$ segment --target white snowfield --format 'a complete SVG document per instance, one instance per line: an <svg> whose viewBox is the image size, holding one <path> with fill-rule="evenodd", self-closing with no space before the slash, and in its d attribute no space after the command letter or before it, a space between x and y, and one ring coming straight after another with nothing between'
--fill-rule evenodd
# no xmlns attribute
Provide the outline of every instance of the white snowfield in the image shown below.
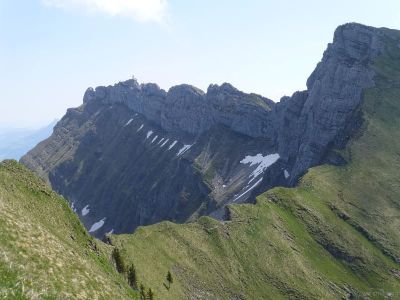
<svg viewBox="0 0 400 300"><path fill-rule="evenodd" d="M156 135L151 142L151 144L155 142L157 140L158 136L159 135Z"/></svg>
<svg viewBox="0 0 400 300"><path fill-rule="evenodd" d="M147 139L153 134L153 131L151 130L149 131L148 132L146 136L146 140Z"/></svg>
<svg viewBox="0 0 400 300"><path fill-rule="evenodd" d="M129 125L130 124L132 124L130 123L134 120L133 119L132 117L124 126L125 127Z"/></svg>
<svg viewBox="0 0 400 300"><path fill-rule="evenodd" d="M90 229L89 232L90 233L97 231L99 229L104 225L106 218L103 218L103 219L93 224Z"/></svg>
<svg viewBox="0 0 400 300"><path fill-rule="evenodd" d="M142 124L137 131L138 133L144 126L144 124Z"/></svg>
<svg viewBox="0 0 400 300"><path fill-rule="evenodd" d="M284 172L285 179L288 179L290 176L289 172L285 169Z"/></svg>
<svg viewBox="0 0 400 300"><path fill-rule="evenodd" d="M190 149L193 145L193 144L191 145L184 145L178 152L176 156L178 156L182 155Z"/></svg>
<svg viewBox="0 0 400 300"><path fill-rule="evenodd" d="M86 205L82 210L81 212L82 216L85 216L90 212L89 205Z"/></svg>
<svg viewBox="0 0 400 300"><path fill-rule="evenodd" d="M73 210L76 214L77 210L74 205L74 202L72 202L70 206L72 210Z"/></svg>
<svg viewBox="0 0 400 300"><path fill-rule="evenodd" d="M244 190L240 195L235 195L233 202L235 202L248 193L256 187L262 182L262 177L249 187L250 183L264 173L266 169L275 163L281 156L277 153L264 156L260 153L254 156L247 156L239 162L242 164L250 164L250 167L255 166L256 167L249 176L250 180Z"/></svg>
<svg viewBox="0 0 400 300"><path fill-rule="evenodd" d="M162 143L165 139L166 138L161 138L157 144L158 145Z"/></svg>
<svg viewBox="0 0 400 300"><path fill-rule="evenodd" d="M160 148L161 146L161 148L165 146L165 143L166 145L169 141L169 139L165 140L166 141L162 144L161 144Z"/></svg>
<svg viewBox="0 0 400 300"><path fill-rule="evenodd" d="M170 150L176 145L177 141L176 139L168 148L168 150Z"/></svg>
<svg viewBox="0 0 400 300"><path fill-rule="evenodd" d="M281 156L277 153L264 156L260 153L254 156L246 156L242 161L241 159L240 163L245 164L250 164L250 166L252 166L257 165L256 169L250 174L250 178L252 179L250 182L260 175L269 167L277 161L280 157Z"/></svg>
<svg viewBox="0 0 400 300"><path fill-rule="evenodd" d="M262 179L261 177L258 181L249 188L242 193L238 196L234 198L233 202L235 202L240 198L252 190L260 184L262 180Z"/></svg>

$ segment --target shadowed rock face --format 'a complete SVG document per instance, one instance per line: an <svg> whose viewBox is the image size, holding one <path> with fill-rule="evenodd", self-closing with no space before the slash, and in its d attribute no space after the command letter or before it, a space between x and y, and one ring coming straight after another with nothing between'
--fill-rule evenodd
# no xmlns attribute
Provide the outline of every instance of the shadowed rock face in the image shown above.
<svg viewBox="0 0 400 300"><path fill-rule="evenodd" d="M211 84L206 94L202 91L189 85L181 85L173 87L167 93L154 84L138 84L137 80L133 79L108 87L97 87L96 90L90 88L86 91L83 102L99 101L105 104L123 103L134 111L144 115L150 121L170 132L184 132L196 136L218 124L224 125L237 132L253 137L265 137L268 133L268 114L274 105L273 101L255 94L245 94L227 83L220 86Z"/></svg>
<svg viewBox="0 0 400 300"><path fill-rule="evenodd" d="M332 150L343 147L363 121L359 108L365 89L374 85L374 74L371 64L385 49L385 39L395 39L390 30L373 28L357 24L345 24L336 30L333 43L329 44L320 63L307 81L307 90L282 98L278 104L259 95L243 93L229 84L211 85L206 93L190 85L178 85L166 92L154 84L140 84L134 79L111 86L87 90L81 107L69 110L65 116L57 125L52 136L37 146L21 160L24 164L46 179L79 210L89 204L90 212L81 218L88 228L94 223L106 217L105 225L93 234L100 236L111 229L117 232L130 232L138 226L165 220L183 222L204 214L221 217L226 203L247 201L255 194L277 185L293 185L308 168L326 162L338 164L345 161Z"/></svg>
<svg viewBox="0 0 400 300"><path fill-rule="evenodd" d="M357 24L347 24L339 27L335 32L333 43L329 44L323 56L322 60L318 65L307 81L307 91L296 93L290 98L286 98L276 105L278 118L277 141L282 159L292 166L291 171L293 176L290 184L294 184L299 176L304 173L307 169L320 163L326 159L335 161L339 158L332 157L330 149L343 147L353 131L358 127L361 121L360 113L358 109L365 89L374 85L374 73L370 66L373 61L384 49L385 31L378 29Z"/></svg>

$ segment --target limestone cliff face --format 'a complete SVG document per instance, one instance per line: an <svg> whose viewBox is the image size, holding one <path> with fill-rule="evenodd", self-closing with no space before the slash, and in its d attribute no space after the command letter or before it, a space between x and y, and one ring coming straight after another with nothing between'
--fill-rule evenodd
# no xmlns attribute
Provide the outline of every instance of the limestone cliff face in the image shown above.
<svg viewBox="0 0 400 300"><path fill-rule="evenodd" d="M21 160L24 164L45 178L79 210L89 205L90 212L81 217L88 227L100 220L104 220L104 226L93 234L100 235L112 229L118 232L130 232L138 226L165 220L183 222L204 214L222 217L224 204L246 201L256 194L276 185L292 186L311 167L325 162L338 164L346 162L333 150L344 147L350 136L359 129L362 122L360 107L365 89L374 86L374 73L372 64L385 50L385 41L397 38L390 30L373 28L357 24L346 24L338 28L321 61L306 83L308 89L283 98L277 103L258 95L243 93L229 84L211 85L206 93L189 85L173 86L167 93L155 84L140 84L134 79L111 86L87 90L81 107L69 110L55 128L53 135L30 152Z"/></svg>
<svg viewBox="0 0 400 300"><path fill-rule="evenodd" d="M104 104L123 103L134 111L144 115L148 120L152 121L165 130L183 132L196 136L201 134L216 124L224 125L237 132L253 137L263 137L267 135L268 125L268 114L274 105L273 101L255 94L245 94L226 82L220 86L211 84L206 93L190 85L181 85L172 87L167 93L154 84L140 84L133 79L108 87L89 88L86 92L84 98L84 104L93 101L99 101Z"/></svg>
<svg viewBox="0 0 400 300"><path fill-rule="evenodd" d="M375 58L384 51L384 40L386 35L384 31L378 29L357 24L347 24L340 27L335 31L333 43L329 45L323 56L322 60L318 65L307 81L307 91L296 93L290 98L286 98L276 105L278 118L277 127L277 142L281 156L291 166L292 184L309 168L323 162L324 159L338 161L339 158L332 156L332 148L343 147L354 129L358 128L361 121L361 116L358 109L365 89L374 86L374 72L370 66Z"/></svg>

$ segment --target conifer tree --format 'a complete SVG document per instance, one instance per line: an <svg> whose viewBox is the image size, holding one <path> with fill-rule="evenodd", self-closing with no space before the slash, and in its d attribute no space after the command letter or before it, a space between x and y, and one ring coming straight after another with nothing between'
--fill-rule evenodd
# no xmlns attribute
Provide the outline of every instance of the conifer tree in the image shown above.
<svg viewBox="0 0 400 300"><path fill-rule="evenodd" d="M112 256L115 262L116 268L119 273L125 273L126 271L126 269L124 261L122 257L118 248L114 248L113 253L112 251Z"/></svg>
<svg viewBox="0 0 400 300"><path fill-rule="evenodd" d="M147 300L154 300L154 294L151 288L149 288L148 291L147 296Z"/></svg>
<svg viewBox="0 0 400 300"><path fill-rule="evenodd" d="M166 278L169 285L169 289L171 285L173 283L173 279L172 275L170 271L168 271Z"/></svg>
<svg viewBox="0 0 400 300"><path fill-rule="evenodd" d="M146 295L145 288L143 284L140 284L140 299L142 300L146 300Z"/></svg>
<svg viewBox="0 0 400 300"><path fill-rule="evenodd" d="M138 284L136 270L133 264L129 267L128 272L128 282L131 287L135 290L139 289L138 288Z"/></svg>

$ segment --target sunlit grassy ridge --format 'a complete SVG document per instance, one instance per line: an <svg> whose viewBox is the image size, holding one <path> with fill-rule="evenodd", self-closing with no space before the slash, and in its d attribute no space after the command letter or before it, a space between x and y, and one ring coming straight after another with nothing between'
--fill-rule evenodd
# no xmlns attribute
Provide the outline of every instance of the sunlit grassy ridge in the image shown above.
<svg viewBox="0 0 400 300"><path fill-rule="evenodd" d="M400 299L400 108L400 50L398 45L388 45L387 53L375 62L376 86L366 91L362 108L364 121L363 126L342 153L349 163L343 167L323 166L311 169L303 178L296 189L276 188L259 196L256 205L234 205L230 207L232 221L221 223L208 218L202 218L196 223L178 225L166 222L152 226L140 228L132 235L113 236L112 241L122 252L128 261L135 263L143 282L154 289L161 299L338 299L348 297L378 299ZM165 275L169 269L176 278L170 289L166 289Z"/></svg>
<svg viewBox="0 0 400 300"><path fill-rule="evenodd" d="M134 295L121 276L116 273L110 259L110 250L103 244L90 237L76 215L70 209L65 200L53 192L40 180L24 167L13 161L5 161L0 164L0 299L132 299Z"/></svg>

